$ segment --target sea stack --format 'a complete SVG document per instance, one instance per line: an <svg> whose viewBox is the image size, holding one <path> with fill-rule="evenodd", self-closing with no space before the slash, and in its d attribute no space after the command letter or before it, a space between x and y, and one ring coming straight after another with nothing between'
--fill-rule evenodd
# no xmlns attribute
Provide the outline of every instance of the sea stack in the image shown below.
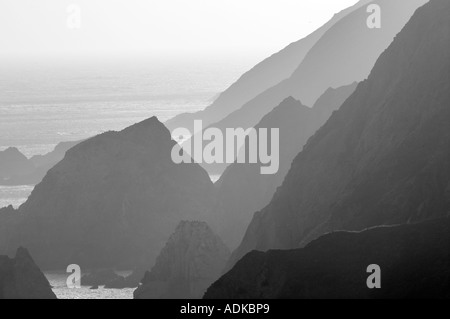
<svg viewBox="0 0 450 319"><path fill-rule="evenodd" d="M180 223L176 230L171 237L157 259L155 266L150 271L146 273L141 286L135 291L134 295L136 299L195 299L202 298L206 290L220 275L230 255L229 251L220 238L216 236L207 224L203 222L190 222L186 221Z"/></svg>

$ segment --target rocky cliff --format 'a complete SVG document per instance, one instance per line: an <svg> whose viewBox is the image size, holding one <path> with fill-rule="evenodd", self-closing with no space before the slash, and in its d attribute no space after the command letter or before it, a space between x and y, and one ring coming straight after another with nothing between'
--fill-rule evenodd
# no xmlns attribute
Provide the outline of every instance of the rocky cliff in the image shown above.
<svg viewBox="0 0 450 319"><path fill-rule="evenodd" d="M371 2L380 6L383 26L379 29L372 29L367 26L367 21L370 15L367 11L367 6L363 6L346 15L325 32L321 38L310 50L291 77L270 88L258 95L224 118L209 126L221 129L224 133L227 128L247 128L254 127L267 114L289 96L301 101L304 105L312 107L320 96L330 87L336 88L366 79L381 53L389 46L411 17L416 9L429 0L380 0ZM201 165L211 174L221 174L227 165L206 164Z"/></svg>
<svg viewBox="0 0 450 319"><path fill-rule="evenodd" d="M201 298L209 286L219 277L224 266L230 255L229 251L220 238L214 234L207 224L203 222L181 222L158 257L155 266L145 276L140 287L134 293L136 299L184 299Z"/></svg>
<svg viewBox="0 0 450 319"><path fill-rule="evenodd" d="M356 10L369 3L371 0L362 0L354 5L338 13L324 25L313 33L298 41L291 44L279 52L274 54L261 62L244 74L232 85L225 91L207 108L203 111L190 114L182 114L166 122L166 126L171 130L181 127L189 128L192 132L193 120L203 120L205 127L219 121L232 112L237 110L249 101L266 90L289 78L302 62L305 57L313 46L317 43L319 39L339 21ZM277 103L272 104L272 108L279 104L283 100L279 100ZM267 110L264 114L269 112L271 110ZM255 123L259 123L257 119Z"/></svg>
<svg viewBox="0 0 450 319"><path fill-rule="evenodd" d="M171 159L171 152L175 142L171 140L170 132L154 117L118 132L108 132L85 141L70 149L63 160L50 170L42 182L36 186L30 197L17 212L22 220L19 224L10 241L10 249L20 246L27 246L40 266L46 268L64 268L71 264L78 264L83 268L97 268L132 267L143 262L152 263L164 244L172 229L182 220L187 218L208 220L206 214L209 208L213 186L206 172L197 165L191 164L175 165Z"/></svg>
<svg viewBox="0 0 450 319"><path fill-rule="evenodd" d="M207 299L328 299L418 299L431 298L446 299L450 298L450 219L446 218L418 224L375 228L360 233L338 232L326 235L311 243L302 249L287 251L252 252L246 256L228 273L210 287L205 295ZM376 283L368 277L374 274L372 269L367 268L372 265L380 266L379 280L380 289L369 289L367 282Z"/></svg>
<svg viewBox="0 0 450 319"><path fill-rule="evenodd" d="M450 1L434 0L419 9L390 47L381 55L368 79L359 85L355 92L315 135L296 158L284 182L269 205L255 215L240 247L234 254L230 266L251 250L286 249L303 246L324 233L335 230L360 230L371 226L419 221L446 215L450 210L450 198L448 194L450 182L450 172L448 168L450 136L448 122L450 118L449 93L450 48L447 44L450 40Z"/></svg>
<svg viewBox="0 0 450 319"><path fill-rule="evenodd" d="M216 203L214 208L215 214L220 220L215 223L218 227L218 234L230 248L235 249L242 240L247 226L250 222L254 212L264 208L271 200L276 190L282 183L296 155L300 152L307 141L328 119L333 111L337 110L348 97L356 89L356 83L336 89L328 89L312 109L303 105L298 101L292 98L287 99L261 120L255 129L267 128L269 132L273 128L279 129L279 171L273 175L262 175L260 171L261 163L255 164L245 164L235 163L229 166L216 184L217 190Z"/></svg>
<svg viewBox="0 0 450 319"><path fill-rule="evenodd" d="M56 299L55 295L52 291L48 281L36 265L26 249L20 248L17 251L15 258L10 258L6 256L0 256L0 299Z"/></svg>

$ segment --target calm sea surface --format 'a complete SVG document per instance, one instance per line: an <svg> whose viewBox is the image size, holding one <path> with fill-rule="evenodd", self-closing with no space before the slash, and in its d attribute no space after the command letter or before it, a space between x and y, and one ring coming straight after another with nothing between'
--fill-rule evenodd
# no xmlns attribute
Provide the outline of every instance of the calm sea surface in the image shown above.
<svg viewBox="0 0 450 319"><path fill-rule="evenodd" d="M103 287L99 287L99 289L91 290L90 287L86 287L76 288L72 289L68 288L66 283L68 276L68 274L61 272L51 272L45 274L50 283L54 292L58 299L133 299L133 293L134 289L104 289ZM118 274L126 277L130 272L123 272Z"/></svg>
<svg viewBox="0 0 450 319"><path fill-rule="evenodd" d="M203 59L179 61L175 59L162 61L152 60L114 63L110 62L92 64L86 63L49 65L40 63L10 66L0 66L0 151L13 145L28 157L49 152L58 142L84 139L109 130L120 130L152 116L157 116L162 122L182 112L191 112L203 109L207 106L224 90L256 62L249 59L224 59L213 60ZM21 186L17 187L0 187L0 208L11 204L16 207L23 203L32 191L33 186Z"/></svg>

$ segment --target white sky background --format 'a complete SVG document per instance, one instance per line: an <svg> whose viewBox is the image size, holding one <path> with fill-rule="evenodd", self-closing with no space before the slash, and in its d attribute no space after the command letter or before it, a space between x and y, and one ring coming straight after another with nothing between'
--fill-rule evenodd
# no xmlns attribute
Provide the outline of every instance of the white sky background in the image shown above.
<svg viewBox="0 0 450 319"><path fill-rule="evenodd" d="M356 3L358 0L70 0L0 0L0 58L28 58L80 56L124 56L135 55L178 56L194 54L199 55L255 55L263 57L278 51L290 43L307 35L325 23L337 12ZM67 8L69 4L77 4L81 9L81 29L72 30L67 27Z"/></svg>

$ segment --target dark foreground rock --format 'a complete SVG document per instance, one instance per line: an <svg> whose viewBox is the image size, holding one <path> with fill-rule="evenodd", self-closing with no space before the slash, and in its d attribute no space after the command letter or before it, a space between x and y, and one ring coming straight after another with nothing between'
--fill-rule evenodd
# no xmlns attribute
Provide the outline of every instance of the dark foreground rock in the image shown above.
<svg viewBox="0 0 450 319"><path fill-rule="evenodd" d="M450 83L448 74L450 69L450 19L450 0L433 0L417 10L411 19L385 52L379 58L367 80L360 83L355 91L310 140L294 160L289 172L269 205L256 213L239 248L234 253L229 264L231 269L234 264L252 250L265 251L276 249L294 249L302 247L326 233L339 230L358 231L371 227L419 222L447 216L450 209L450 147L450 107Z"/></svg>
<svg viewBox="0 0 450 319"><path fill-rule="evenodd" d="M56 297L52 290L48 281L44 275L36 265L26 249L20 248L17 251L15 258L10 258L6 256L0 256L0 299L56 299Z"/></svg>
<svg viewBox="0 0 450 319"><path fill-rule="evenodd" d="M135 291L134 295L135 299L190 299L201 298L206 290L220 275L230 255L229 251L220 238L214 234L207 224L202 222L182 222L171 237L157 259L156 263L150 272L146 273L141 286Z"/></svg>
<svg viewBox="0 0 450 319"><path fill-rule="evenodd" d="M209 288L205 296L206 299L220 299L251 298L276 299L280 298L299 299L338 298L370 299L423 298L450 298L450 217L418 224L375 228L362 232L338 232L323 236L302 249L287 251L252 252L245 257L228 273ZM381 267L381 289L368 289L367 282L370 275L367 271L368 265L376 264Z"/></svg>

